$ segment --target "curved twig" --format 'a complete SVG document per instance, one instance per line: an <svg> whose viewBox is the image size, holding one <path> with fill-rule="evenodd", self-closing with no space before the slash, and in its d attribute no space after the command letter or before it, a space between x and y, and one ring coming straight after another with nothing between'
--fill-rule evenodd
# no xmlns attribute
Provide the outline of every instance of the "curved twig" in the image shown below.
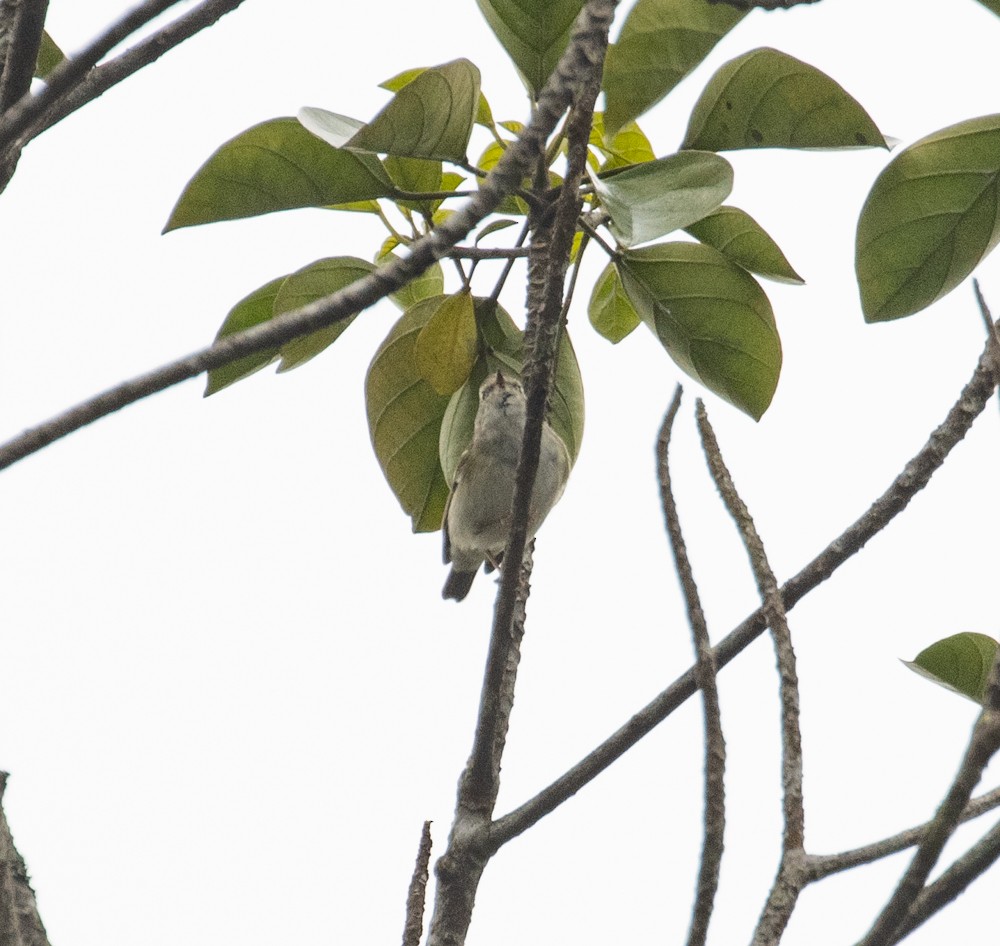
<svg viewBox="0 0 1000 946"><path fill-rule="evenodd" d="M698 686L702 694L705 735L704 806L703 840L695 901L687 940L688 946L704 946L718 886L725 831L725 788L726 746L721 724L721 711L716 680L716 667L705 618L683 536L672 489L668 460L669 442L673 424L681 401L682 387L678 385L661 427L657 440L657 464L662 506L675 564L685 600L696 656L695 673Z"/></svg>
<svg viewBox="0 0 1000 946"><path fill-rule="evenodd" d="M780 590L767 558L766 551L746 505L739 495L722 455L703 402L699 399L696 405L697 423L709 469L729 514L739 530L761 598L764 617L771 629L779 674L781 711L783 841L780 866L754 934L753 944L764 946L779 941L790 919L799 895L806 882L804 840L804 815L799 690L794 649Z"/></svg>
<svg viewBox="0 0 1000 946"><path fill-rule="evenodd" d="M927 443L906 465L890 486L855 523L849 527L796 575L782 586L781 593L786 612L826 579L892 521L927 484L950 452L963 438L992 395L1000 378L1000 353L989 343L968 382L942 424L933 431ZM495 822L491 836L497 844L502 844L517 836L565 801L604 770L667 717L697 690L694 673L691 667L587 756L528 801ZM762 608L758 609L735 628L715 648L716 662L721 669L762 633L766 626Z"/></svg>

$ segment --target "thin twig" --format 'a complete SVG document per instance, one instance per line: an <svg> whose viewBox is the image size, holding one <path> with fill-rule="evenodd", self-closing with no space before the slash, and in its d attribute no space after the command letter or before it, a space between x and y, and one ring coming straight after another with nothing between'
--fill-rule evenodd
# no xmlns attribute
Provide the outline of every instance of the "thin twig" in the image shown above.
<svg viewBox="0 0 1000 946"><path fill-rule="evenodd" d="M429 866L432 847L431 832L431 821L424 821L416 860L407 895L405 923L401 946L419 946L423 929L423 918L427 885L429 878Z"/></svg>
<svg viewBox="0 0 1000 946"><path fill-rule="evenodd" d="M716 680L716 668L707 625L687 551L672 490L668 459L669 443L673 424L681 402L682 388L678 385L659 432L657 443L657 466L662 506L676 570L684 596L696 656L695 675L702 696L705 738L703 838L695 901L687 940L688 946L704 946L718 886L721 861L724 849L726 746L721 724L721 711Z"/></svg>
<svg viewBox="0 0 1000 946"><path fill-rule="evenodd" d="M739 530L762 601L764 618L771 629L778 669L781 712L783 811L783 840L780 866L755 932L753 943L762 946L779 941L790 919L799 894L806 883L804 840L803 770L798 682L794 649L779 586L768 561L766 551L746 504L739 495L722 455L703 402L699 399L696 404L697 421L702 444L711 474L728 512Z"/></svg>
<svg viewBox="0 0 1000 946"><path fill-rule="evenodd" d="M998 823L978 842L959 858L931 884L927 885L913 903L891 942L898 942L962 893L970 883L992 866L1000 856L1000 823Z"/></svg>
<svg viewBox="0 0 1000 946"><path fill-rule="evenodd" d="M44 89L37 95L25 95L0 117L0 153L12 145L20 146L17 137L46 114L63 95L76 86L92 67L114 47L180 0L146 0L109 27L77 54L65 60L47 76Z"/></svg>
<svg viewBox="0 0 1000 946"><path fill-rule="evenodd" d="M826 855L810 855L808 869L810 881L819 880L832 874L875 862L914 846L926 835L930 821L916 827L908 829L876 842L847 851ZM958 821L963 822L974 819L1000 806L1000 788L996 788L970 801Z"/></svg>
<svg viewBox="0 0 1000 946"><path fill-rule="evenodd" d="M449 251L449 256L473 260L514 260L527 257L530 251L524 246L490 248L461 246L456 246Z"/></svg>
<svg viewBox="0 0 1000 946"><path fill-rule="evenodd" d="M91 69L86 75L33 119L18 140L17 146L21 147L72 113L144 67L154 62L164 54L204 29L214 24L223 16L239 7L245 0L205 0L189 12L177 18L117 57Z"/></svg>
<svg viewBox="0 0 1000 946"><path fill-rule="evenodd" d="M992 339L998 350L1000 350L1000 333L994 320L992 314L983 294L978 279L973 279L972 283L980 314L983 320L988 337ZM1000 401L1000 394L998 394L998 401Z"/></svg>
<svg viewBox="0 0 1000 946"><path fill-rule="evenodd" d="M489 298L491 302L496 303L509 276L517 259L512 257L506 263ZM530 223L526 218L515 244L516 249L521 250L530 232Z"/></svg>
<svg viewBox="0 0 1000 946"><path fill-rule="evenodd" d="M1000 355L989 345L980 358L972 376L942 424L933 431L927 443L906 465L890 486L859 519L834 540L815 558L781 588L782 598L786 611L824 581L892 521L927 484L950 452L963 438L992 395L1000 378ZM569 798L626 752L697 691L694 672L692 667L583 759L532 798L494 823L492 837L497 844L503 844L526 830ZM758 609L727 635L715 648L717 667L725 666L759 636L766 626L762 608Z"/></svg>
<svg viewBox="0 0 1000 946"><path fill-rule="evenodd" d="M921 892L947 841L953 833L986 766L1000 748L1000 649L998 649L988 679L982 711L974 727L963 761L945 797L927 828L914 856L887 904L866 935L859 941L858 946L881 946L892 939L907 922L910 911Z"/></svg>

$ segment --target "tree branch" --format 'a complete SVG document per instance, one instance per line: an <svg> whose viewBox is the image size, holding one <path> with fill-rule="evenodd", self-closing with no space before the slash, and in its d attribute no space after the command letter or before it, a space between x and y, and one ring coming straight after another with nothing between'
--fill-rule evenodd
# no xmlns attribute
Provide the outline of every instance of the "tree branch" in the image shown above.
<svg viewBox="0 0 1000 946"><path fill-rule="evenodd" d="M669 444L673 423L680 405L682 388L678 385L659 432L657 443L657 464L662 506L677 573L684 596L696 655L695 678L702 695L705 737L703 840L696 895L687 942L689 946L704 946L718 886L721 861L724 849L726 746L721 724L721 711L716 680L716 667L705 618L687 551L672 490L668 459Z"/></svg>
<svg viewBox="0 0 1000 946"><path fill-rule="evenodd" d="M98 419L178 383L257 352L279 347L287 342L336 323L368 307L417 276L459 242L507 196L519 187L533 157L538 152L572 99L571 81L577 68L592 67L584 54L571 47L580 64L571 57L566 73L557 71L539 97L533 117L519 139L508 147L475 196L440 225L411 245L407 256L390 259L371 274L322 299L242 332L217 340L211 346L122 383L17 436L0 447L0 470ZM606 0L596 6L613 10L616 0Z"/></svg>
<svg viewBox="0 0 1000 946"><path fill-rule="evenodd" d="M0 946L49 946L47 935L38 912L34 891L32 890L24 861L14 845L13 840L2 805L8 774L0 771Z"/></svg>
<svg viewBox="0 0 1000 946"><path fill-rule="evenodd" d="M805 885L804 816L799 691L795 655L781 593L767 558L766 551L746 505L739 495L722 455L703 403L699 398L696 405L697 420L703 448L711 474L726 507L740 533L763 604L764 619L771 628L780 682L783 806L783 840L780 866L754 935L754 946L764 946L779 942L794 909L799 894Z"/></svg>
<svg viewBox="0 0 1000 946"><path fill-rule="evenodd" d="M517 143L508 148L484 187L517 147L532 164L544 153L545 142L565 108L574 104L574 118L584 130L582 150L570 145L564 186L557 197L555 222L549 226L533 205L532 218L535 229L529 263L529 299L523 375L527 400L527 416L515 480L511 526L504 557L472 751L459 783L455 817L446 851L436 867L438 881L428 946L462 946L469 928L476 891L487 861L495 851L488 834L499 788L500 764L511 710L530 573L530 550L526 550L528 509L539 458L541 435L558 343L562 305L562 289L579 206L578 184L584 170L586 148L610 25L618 0L588 0L576 21L570 42L537 100L532 121ZM527 132L544 125L547 129L544 136ZM544 261L544 280L537 279ZM518 169L518 183L525 175Z"/></svg>
<svg viewBox="0 0 1000 946"><path fill-rule="evenodd" d="M919 843L926 834L931 822L926 823L865 846L839 853L826 855L812 855L809 859L808 872L810 881L819 880L832 874L874 862L902 851ZM1000 806L1000 788L996 788L970 801L958 821L963 822L976 818Z"/></svg>
<svg viewBox="0 0 1000 946"><path fill-rule="evenodd" d="M921 892L947 841L953 833L986 766L1000 748L1000 649L998 649L989 677L982 711L974 727L964 758L949 790L925 832L911 862L886 906L869 931L859 942L858 946L878 946L891 941L907 922L910 911ZM998 852L987 845L986 855L994 860Z"/></svg>
<svg viewBox="0 0 1000 946"><path fill-rule="evenodd" d="M8 6L14 7L11 25L11 34L6 41L6 54L0 66L0 115L16 101L29 93L40 46L48 4L48 0L17 0L16 4L6 0Z"/></svg>
<svg viewBox="0 0 1000 946"><path fill-rule="evenodd" d="M970 883L993 865L1000 856L1000 822L974 845L933 883L926 886L913 903L891 942L898 942L962 893Z"/></svg>
<svg viewBox="0 0 1000 946"><path fill-rule="evenodd" d="M18 138L29 126L43 117L63 95L78 84L92 67L113 48L133 33L180 0L147 0L113 24L76 55L65 60L47 76L45 88L37 95L25 94L0 117L0 156L7 154L11 146L18 147Z"/></svg>
<svg viewBox="0 0 1000 946"><path fill-rule="evenodd" d="M16 144L21 147L69 115L144 67L154 62L167 52L211 25L242 4L245 0L205 0L189 12L179 17L119 56L94 68L29 123Z"/></svg>
<svg viewBox="0 0 1000 946"><path fill-rule="evenodd" d="M1000 378L1000 353L989 344L979 360L972 376L942 424L933 431L927 443L906 465L890 486L863 515L796 575L780 588L786 612L826 579L892 521L927 484L950 452L963 438L992 395ZM697 690L694 673L691 667L586 757L521 806L496 821L491 832L495 844L501 845L526 830L577 792L659 724ZM717 667L725 666L763 632L766 626L762 608L758 609L733 630L715 648Z"/></svg>
<svg viewBox="0 0 1000 946"><path fill-rule="evenodd" d="M429 877L429 866L432 846L430 821L424 821L416 861L408 892L406 907L406 917L402 942L402 946L419 946L422 935L426 888Z"/></svg>

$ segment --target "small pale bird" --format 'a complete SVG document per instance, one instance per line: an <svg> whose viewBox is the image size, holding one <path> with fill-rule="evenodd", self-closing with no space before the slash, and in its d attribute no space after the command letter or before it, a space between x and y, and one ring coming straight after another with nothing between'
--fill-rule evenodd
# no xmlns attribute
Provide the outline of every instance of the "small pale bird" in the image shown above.
<svg viewBox="0 0 1000 946"><path fill-rule="evenodd" d="M482 382L472 441L460 458L444 513L444 562L453 564L443 590L443 598L462 601L468 593L479 568L485 561L487 571L497 566L508 539L516 471L526 418L526 398L521 384L498 371ZM568 451L563 441L546 420L543 424L539 465L531 499L527 535L529 542L562 493L568 478L571 463Z"/></svg>

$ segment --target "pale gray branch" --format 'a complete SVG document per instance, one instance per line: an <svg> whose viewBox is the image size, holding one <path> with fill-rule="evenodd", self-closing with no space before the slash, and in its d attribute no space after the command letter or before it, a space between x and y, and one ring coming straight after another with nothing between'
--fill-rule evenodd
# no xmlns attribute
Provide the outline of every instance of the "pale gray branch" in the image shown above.
<svg viewBox="0 0 1000 946"><path fill-rule="evenodd" d="M703 838L695 901L687 940L688 946L704 946L718 886L721 861L724 849L726 745L721 723L721 711L716 680L716 668L707 625L683 536L669 472L669 443L673 424L681 402L682 387L678 385L661 427L657 440L657 465L662 507L677 573L684 595L696 658L694 670L697 684L702 694L705 741Z"/></svg>
<svg viewBox="0 0 1000 946"><path fill-rule="evenodd" d="M804 839L803 770L798 681L794 649L779 586L767 558L766 551L746 504L739 495L722 455L703 402L699 399L696 405L698 427L709 469L725 505L741 536L761 598L764 617L771 629L778 669L781 712L783 811L783 840L780 866L754 935L754 946L767 946L779 942L806 881Z"/></svg>
<svg viewBox="0 0 1000 946"><path fill-rule="evenodd" d="M786 612L826 579L892 521L927 484L951 451L964 437L996 389L1000 373L1000 360L989 345L978 361L974 373L945 419L932 433L926 445L911 459L889 487L863 515L780 589ZM660 723L696 691L695 673L692 667L587 756L524 804L496 821L491 832L494 843L503 844L526 830L581 789ZM766 626L763 610L758 608L715 647L717 667L725 666L763 632Z"/></svg>
<svg viewBox="0 0 1000 946"><path fill-rule="evenodd" d="M49 946L47 935L39 915L34 892L30 885L25 863L15 846L2 805L8 774L0 771L0 946Z"/></svg>

